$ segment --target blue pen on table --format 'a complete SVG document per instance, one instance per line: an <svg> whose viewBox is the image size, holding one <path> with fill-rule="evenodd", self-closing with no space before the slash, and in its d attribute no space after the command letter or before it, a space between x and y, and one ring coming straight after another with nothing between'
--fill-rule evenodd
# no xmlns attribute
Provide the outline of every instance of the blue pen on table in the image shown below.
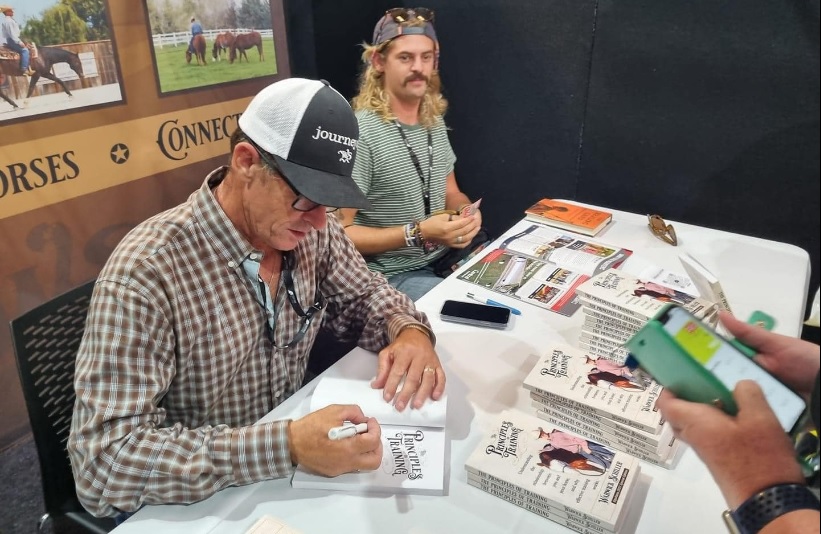
<svg viewBox="0 0 821 534"><path fill-rule="evenodd" d="M493 306L502 307L510 310L512 314L517 315L521 315L521 312L517 309L511 306L489 299L482 299L477 297L472 293L467 293L467 297L475 301Z"/></svg>

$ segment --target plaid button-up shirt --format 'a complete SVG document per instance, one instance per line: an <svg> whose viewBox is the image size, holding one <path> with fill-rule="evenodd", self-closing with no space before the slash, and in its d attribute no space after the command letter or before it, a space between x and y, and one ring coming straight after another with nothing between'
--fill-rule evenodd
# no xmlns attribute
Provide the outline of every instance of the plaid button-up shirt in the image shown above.
<svg viewBox="0 0 821 534"><path fill-rule="evenodd" d="M311 346L322 321L343 337L359 339L359 345L374 352L383 349L407 324L429 323L406 296L390 287L382 276L370 271L333 216L324 230L311 232L293 252L295 289L300 303L312 304L317 284L328 303L322 318L318 313L304 338L288 349L276 349L264 334L266 316L256 298L255 289L241 267L244 260L258 251L238 232L217 203L210 190L223 178L225 169L218 169L181 205L149 219L132 230L116 248L97 280L76 365L75 383L76 403L68 446L80 501L94 515L114 515L121 511L134 511L144 504L187 503L202 500L222 488L285 476L293 471L287 439L287 421L253 424L301 387ZM279 346L293 339L303 322L288 303L284 291L277 291L274 339Z"/></svg>

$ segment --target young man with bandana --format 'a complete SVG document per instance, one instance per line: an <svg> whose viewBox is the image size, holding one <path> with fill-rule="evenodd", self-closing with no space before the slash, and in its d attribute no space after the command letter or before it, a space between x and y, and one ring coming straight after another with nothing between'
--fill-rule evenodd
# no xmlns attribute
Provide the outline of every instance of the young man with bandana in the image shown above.
<svg viewBox="0 0 821 534"><path fill-rule="evenodd" d="M391 284L416 300L442 280L430 266L449 249L467 247L481 228L481 214L478 210L464 218L461 213L472 201L459 189L454 172L455 157L447 136L447 129L443 119L447 104L442 95L438 69L439 44L433 24L433 12L423 8L395 8L388 11L376 24L371 44L365 45L362 57L364 64L359 91L353 102L360 128L360 139L352 177L368 198L373 207L363 210L353 208L340 210L346 232L373 270L383 273Z"/></svg>

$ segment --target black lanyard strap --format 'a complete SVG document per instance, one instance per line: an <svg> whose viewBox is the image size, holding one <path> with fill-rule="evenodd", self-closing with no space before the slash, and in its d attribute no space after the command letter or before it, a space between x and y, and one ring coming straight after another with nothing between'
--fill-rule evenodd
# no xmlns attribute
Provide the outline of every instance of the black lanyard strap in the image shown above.
<svg viewBox="0 0 821 534"><path fill-rule="evenodd" d="M429 160L427 182L425 179L419 160L398 120L394 120L394 123L397 128L402 139L409 153L411 159L420 179L422 186L423 198L425 210L425 217L429 217L431 212L430 205L430 190L431 176L433 164L433 149L431 128L427 128L427 139Z"/></svg>

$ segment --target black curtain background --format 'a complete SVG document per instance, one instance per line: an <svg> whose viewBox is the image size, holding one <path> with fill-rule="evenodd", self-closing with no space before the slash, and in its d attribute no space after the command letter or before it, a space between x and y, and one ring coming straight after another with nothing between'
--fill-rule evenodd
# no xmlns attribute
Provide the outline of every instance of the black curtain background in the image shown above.
<svg viewBox="0 0 821 534"><path fill-rule="evenodd" d="M429 0L423 5L434 9L441 46L441 75L451 105L446 118L457 159L457 180L471 198L483 197L484 221L496 235L521 218L524 207L542 197L566 198L639 213L658 213L667 218L793 244L806 250L812 259L811 296L819 285L819 0L749 0L743 3L712 0L521 0ZM355 95L362 42L370 39L374 24L387 8L414 3L355 0L291 0L287 2L289 41L294 76L323 77L347 97Z"/></svg>

